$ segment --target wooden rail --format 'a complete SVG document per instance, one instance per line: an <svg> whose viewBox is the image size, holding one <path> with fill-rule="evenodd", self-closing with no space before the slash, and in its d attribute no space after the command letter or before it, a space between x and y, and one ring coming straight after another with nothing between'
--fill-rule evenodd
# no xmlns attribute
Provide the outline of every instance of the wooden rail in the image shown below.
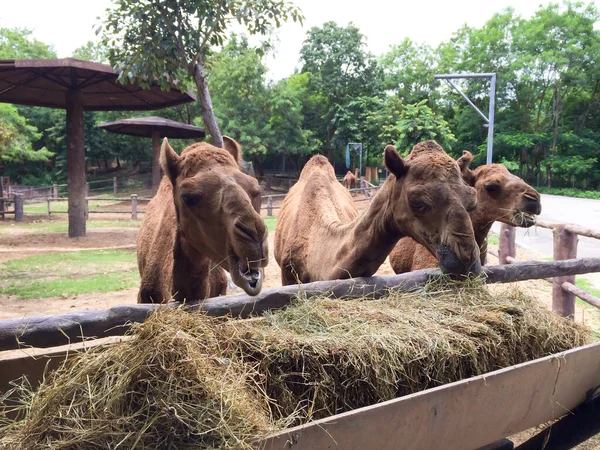
<svg viewBox="0 0 600 450"><path fill-rule="evenodd" d="M220 316L229 315L243 318L261 314L267 310L285 307L300 296L325 295L336 298L380 298L391 291L410 291L419 289L432 278L440 275L439 269L427 269L392 276L361 278L342 280L324 281L266 289L254 297L243 294L221 296L201 301L186 301L186 308L193 310L200 309L212 316ZM153 309L162 305L139 304L122 306L100 311L84 311L52 316L38 316L0 321L0 351L14 349L25 346L46 348L80 341L86 338L123 335L129 327L130 323L143 321ZM487 283L502 283L559 276L572 275L600 271L600 258L582 258L568 261L530 262L483 267ZM181 305L173 301L166 307L176 307Z"/></svg>
<svg viewBox="0 0 600 450"><path fill-rule="evenodd" d="M555 261L577 258L578 235L600 239L600 230L596 230L569 223L552 223L538 219L536 222L536 226L552 230L554 239L553 257ZM575 286L575 274L552 277L552 310L563 317L573 318L575 311L575 296L596 307L600 308L600 299L585 291ZM515 228L506 224L501 224L499 250L498 255L500 264L512 264L516 261Z"/></svg>

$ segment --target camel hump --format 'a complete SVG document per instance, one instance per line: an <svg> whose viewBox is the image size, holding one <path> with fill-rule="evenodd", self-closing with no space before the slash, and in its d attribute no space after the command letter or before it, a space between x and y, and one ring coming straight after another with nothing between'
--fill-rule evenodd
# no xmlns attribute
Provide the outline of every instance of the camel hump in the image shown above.
<svg viewBox="0 0 600 450"><path fill-rule="evenodd" d="M326 174L330 179L335 179L335 173L333 167L325 156L321 155L314 155L306 164L303 169L300 175L300 180L305 179L312 176L311 174L316 171Z"/></svg>
<svg viewBox="0 0 600 450"><path fill-rule="evenodd" d="M414 146L412 152L429 151L431 151L444 152L443 148L436 142L432 140L428 140L419 143Z"/></svg>

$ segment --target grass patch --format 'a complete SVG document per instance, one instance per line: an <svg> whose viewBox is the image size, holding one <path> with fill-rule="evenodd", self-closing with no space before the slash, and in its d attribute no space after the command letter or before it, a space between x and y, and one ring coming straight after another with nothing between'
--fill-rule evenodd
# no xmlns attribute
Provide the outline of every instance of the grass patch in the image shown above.
<svg viewBox="0 0 600 450"><path fill-rule="evenodd" d="M0 293L7 295L15 295L24 299L53 297L64 295L72 295L96 292L110 292L136 286L139 282L135 253L131 251L115 250L85 250L76 252L55 253L32 256L16 260L8 261L0 265Z"/></svg>
<svg viewBox="0 0 600 450"><path fill-rule="evenodd" d="M600 199L600 191L596 191L584 190L573 188L555 188L539 187L535 187L540 193L547 194L564 196L580 198Z"/></svg>
<svg viewBox="0 0 600 450"><path fill-rule="evenodd" d="M275 216L268 216L263 218L266 225L267 225L269 233L273 233L275 230L275 226L277 219L277 217Z"/></svg>
<svg viewBox="0 0 600 450"><path fill-rule="evenodd" d="M13 231L17 229L26 233L64 233L68 232L68 221L47 221L36 223L31 223L20 225L14 225L0 226L0 235L7 235L12 233L3 232L3 229L9 229ZM142 221L122 220L92 220L87 222L86 226L88 230L107 228L138 228Z"/></svg>
<svg viewBox="0 0 600 450"><path fill-rule="evenodd" d="M499 234L498 234L491 232L490 231L487 238L489 246L490 245L499 245Z"/></svg>

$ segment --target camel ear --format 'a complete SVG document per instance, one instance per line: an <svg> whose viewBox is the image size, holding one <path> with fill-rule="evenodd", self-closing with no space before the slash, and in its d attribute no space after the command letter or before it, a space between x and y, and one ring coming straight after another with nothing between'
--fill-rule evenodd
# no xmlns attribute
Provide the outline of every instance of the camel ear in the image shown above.
<svg viewBox="0 0 600 450"><path fill-rule="evenodd" d="M168 142L167 138L165 137L162 144L161 148L160 157L160 166L163 171L171 181L174 186L178 173L178 163L181 158L172 148Z"/></svg>
<svg viewBox="0 0 600 450"><path fill-rule="evenodd" d="M239 163L242 156L241 145L235 140L227 136L222 136L223 142L223 149L227 150L233 156L235 160Z"/></svg>
<svg viewBox="0 0 600 450"><path fill-rule="evenodd" d="M475 176L473 171L469 168L471 164L473 159L473 155L468 151L464 150L462 155L457 161L461 174L463 178L469 185L474 186L475 182Z"/></svg>
<svg viewBox="0 0 600 450"><path fill-rule="evenodd" d="M398 178L400 178L405 175L408 170L408 167L403 160L394 146L390 145L387 145L384 150L384 163L387 169Z"/></svg>

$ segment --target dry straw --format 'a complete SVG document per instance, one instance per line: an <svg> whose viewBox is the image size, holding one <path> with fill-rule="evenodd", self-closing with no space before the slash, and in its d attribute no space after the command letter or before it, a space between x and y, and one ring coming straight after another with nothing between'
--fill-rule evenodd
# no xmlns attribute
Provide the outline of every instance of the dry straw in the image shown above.
<svg viewBox="0 0 600 450"><path fill-rule="evenodd" d="M299 299L292 307L249 320L216 319L180 311L160 311L144 323L133 327L130 340L104 348L90 350L51 375L35 393L22 383L11 395L20 396L19 421L4 421L3 444L9 448L246 448L260 438L277 429L375 403L583 345L591 340L588 331L547 311L542 305L515 290L493 295L481 285L456 288L429 285L429 293L393 293L379 300Z"/></svg>

